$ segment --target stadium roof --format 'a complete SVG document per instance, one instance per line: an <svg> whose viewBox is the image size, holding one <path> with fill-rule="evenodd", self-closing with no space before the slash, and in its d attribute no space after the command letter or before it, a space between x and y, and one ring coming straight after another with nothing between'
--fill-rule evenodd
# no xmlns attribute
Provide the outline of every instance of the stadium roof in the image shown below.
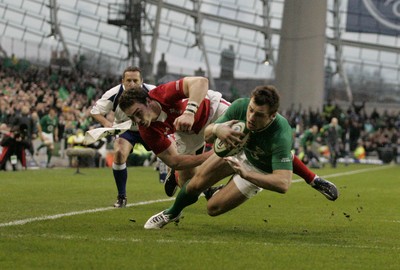
<svg viewBox="0 0 400 270"><path fill-rule="evenodd" d="M232 46L235 56L235 76L250 78L269 78L274 76L273 68L279 46L284 0L263 1L259 0L231 0L215 1L167 0L161 1L149 0L141 2L145 8L141 31L144 50L150 54L152 46L156 45L154 52L154 64L160 60L163 53L168 64L168 70L173 73L192 74L200 67L205 71L209 67L213 75L218 77L220 70L221 51ZM109 24L110 6L117 4L123 5L126 1L115 1L111 3L92 0L47 1L43 0L0 0L0 29L1 35L0 44L5 51L26 58L49 59L53 50L61 51L66 46L71 55L80 54L94 55L98 59L99 69L110 68L117 72L136 59L129 59L128 46L128 28ZM349 68L355 65L371 72L378 72L381 77L395 85L400 85L399 54L400 43L398 36L389 36L373 34L346 32L347 1L328 0L326 63L336 69L337 48L333 45L340 43L345 65ZM54 36L54 28L51 8L52 2L55 6L57 23L63 38L64 44L58 35ZM266 54L272 56L273 64L268 66L263 64ZM157 33L155 29L158 18L160 22ZM153 39L155 32L158 38Z"/></svg>

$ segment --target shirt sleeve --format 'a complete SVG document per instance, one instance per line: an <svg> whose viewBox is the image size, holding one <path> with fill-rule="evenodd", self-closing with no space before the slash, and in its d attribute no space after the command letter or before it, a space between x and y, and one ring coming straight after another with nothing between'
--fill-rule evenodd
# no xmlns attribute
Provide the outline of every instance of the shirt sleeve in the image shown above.
<svg viewBox="0 0 400 270"><path fill-rule="evenodd" d="M280 132L275 135L273 141L273 146L272 153L273 151L272 162L272 170L293 170L293 156L291 151L292 149L292 140L290 128L286 129L282 127Z"/></svg>
<svg viewBox="0 0 400 270"><path fill-rule="evenodd" d="M242 98L234 101L228 108L223 115L222 115L214 122L217 123L223 123L232 120L246 120L246 116L247 106L249 102L249 99Z"/></svg>
<svg viewBox="0 0 400 270"><path fill-rule="evenodd" d="M104 98L104 94L100 99L96 101L95 105L93 106L90 112L92 114L98 114L105 115L111 111L113 106L112 102L106 98Z"/></svg>
<svg viewBox="0 0 400 270"><path fill-rule="evenodd" d="M94 106L93 106L91 110L91 114L98 114L105 115L112 111L114 106L113 101L116 100L115 97L118 93L121 86L122 85L117 85L104 93L101 98L97 100Z"/></svg>
<svg viewBox="0 0 400 270"><path fill-rule="evenodd" d="M278 145L276 149L272 158L272 170L292 170L293 168L293 157L291 152L291 148L287 146L287 143L285 144Z"/></svg>

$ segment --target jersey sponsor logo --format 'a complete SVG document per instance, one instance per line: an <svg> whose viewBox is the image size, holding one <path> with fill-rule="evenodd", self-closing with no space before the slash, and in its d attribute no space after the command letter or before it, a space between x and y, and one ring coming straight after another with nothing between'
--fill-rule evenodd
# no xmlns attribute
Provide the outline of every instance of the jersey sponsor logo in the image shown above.
<svg viewBox="0 0 400 270"><path fill-rule="evenodd" d="M179 91L180 89L179 85L179 81L180 80L176 81L176 91Z"/></svg>
<svg viewBox="0 0 400 270"><path fill-rule="evenodd" d="M251 156L253 158L257 160L261 160L261 156L262 158L265 154L265 153L260 147L256 146L255 150L247 149Z"/></svg>
<svg viewBox="0 0 400 270"><path fill-rule="evenodd" d="M164 133L165 137L166 136L170 133L170 128L168 127L166 127Z"/></svg>
<svg viewBox="0 0 400 270"><path fill-rule="evenodd" d="M182 114L183 112L184 111L174 108L170 108L169 111L171 114Z"/></svg>
<svg viewBox="0 0 400 270"><path fill-rule="evenodd" d="M283 163L293 162L292 161L290 157L285 157L287 158L281 158L280 162L281 161Z"/></svg>

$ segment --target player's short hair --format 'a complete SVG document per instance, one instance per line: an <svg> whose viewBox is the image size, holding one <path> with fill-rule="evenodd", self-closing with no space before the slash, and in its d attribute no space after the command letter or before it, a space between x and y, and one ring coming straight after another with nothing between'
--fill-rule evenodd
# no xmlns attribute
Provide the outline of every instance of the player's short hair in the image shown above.
<svg viewBox="0 0 400 270"><path fill-rule="evenodd" d="M269 106L269 113L272 114L276 113L278 111L280 104L280 98L275 87L271 85L266 85L262 86L258 86L252 91L251 96L251 97L256 105L260 106L267 105Z"/></svg>
<svg viewBox="0 0 400 270"><path fill-rule="evenodd" d="M129 66L123 71L122 78L123 79L125 78L125 74L128 72L139 72L140 74L140 78L143 79L142 76L142 72L140 68L136 66Z"/></svg>
<svg viewBox="0 0 400 270"><path fill-rule="evenodd" d="M119 99L119 107L120 107L122 111L124 111L131 106L136 103L146 104L147 100L149 96L147 90L145 89L140 85L135 85L131 87L125 90L124 90Z"/></svg>

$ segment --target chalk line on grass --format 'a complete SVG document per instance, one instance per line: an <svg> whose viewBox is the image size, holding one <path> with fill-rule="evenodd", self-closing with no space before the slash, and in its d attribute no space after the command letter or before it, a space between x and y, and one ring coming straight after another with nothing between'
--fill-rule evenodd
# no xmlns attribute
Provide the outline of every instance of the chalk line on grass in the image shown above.
<svg viewBox="0 0 400 270"><path fill-rule="evenodd" d="M317 247L321 248L322 247L356 249L364 249L387 250L400 250L400 247L396 246L391 247L378 245L382 243L371 243L371 245L342 244L316 243L309 243L305 242L299 243L279 243L263 241L247 241L241 244L246 245L254 247L254 245L288 247ZM201 240L175 239L157 239L153 240L149 239L133 238L128 237L124 238L114 237L101 237L99 238L95 238L95 242L99 240L104 242L127 243L133 242L138 243L146 241L147 242L152 241L156 243L163 244L181 244L190 245L194 244L215 245L224 245L232 243L236 243L236 240L228 241ZM84 236L80 236L64 234L49 234L45 233L38 236L41 238L54 239L67 240L90 241L91 238ZM12 239L23 238L26 236L21 234L15 235L4 235L0 234L2 238L6 238ZM31 235L27 236L30 237Z"/></svg>
<svg viewBox="0 0 400 270"><path fill-rule="evenodd" d="M51 220L69 216L80 215L80 214L93 213L107 211L115 209L117 209L113 207L103 207L105 208L100 208L84 210L80 211L75 211L67 213L52 215L29 218L26 219L13 221L5 223L0 223L0 227L14 226L18 225L22 225L36 221ZM162 202L175 200L174 199L176 198L166 198L168 199L163 199L146 201L128 204L127 203L127 207L139 206L140 205L145 205Z"/></svg>

